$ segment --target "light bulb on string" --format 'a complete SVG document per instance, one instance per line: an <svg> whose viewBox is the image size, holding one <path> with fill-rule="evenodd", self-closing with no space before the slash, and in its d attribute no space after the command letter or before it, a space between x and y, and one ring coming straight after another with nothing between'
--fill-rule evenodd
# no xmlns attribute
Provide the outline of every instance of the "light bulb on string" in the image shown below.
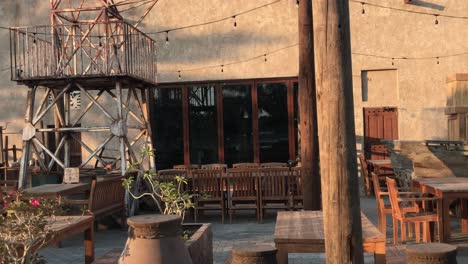
<svg viewBox="0 0 468 264"><path fill-rule="evenodd" d="M296 7L299 8L300 1L299 3L299 1L301 0L296 0Z"/></svg>
<svg viewBox="0 0 468 264"><path fill-rule="evenodd" d="M267 54L264 54L264 61L266 64L267 60Z"/></svg>
<svg viewBox="0 0 468 264"><path fill-rule="evenodd" d="M181 80L182 79L181 72L179 69L178 74L178 79Z"/></svg>
<svg viewBox="0 0 468 264"><path fill-rule="evenodd" d="M437 64L440 64L439 57L435 58L437 59Z"/></svg>
<svg viewBox="0 0 468 264"><path fill-rule="evenodd" d="M394 62L394 58L392 58L392 63L391 61L392 66L395 65Z"/></svg>
<svg viewBox="0 0 468 264"><path fill-rule="evenodd" d="M34 35L33 42L33 44L36 44L36 33L32 34Z"/></svg>
<svg viewBox="0 0 468 264"><path fill-rule="evenodd" d="M365 3L363 2L361 2L362 6L362 11L360 12L364 15L366 11L365 10L364 5L365 7Z"/></svg>
<svg viewBox="0 0 468 264"><path fill-rule="evenodd" d="M437 14L433 15L435 16L435 25L438 25L439 23L438 19L438 15Z"/></svg>
<svg viewBox="0 0 468 264"><path fill-rule="evenodd" d="M221 65L221 71L223 74L224 70L224 65Z"/></svg>
<svg viewBox="0 0 468 264"><path fill-rule="evenodd" d="M166 31L166 40L165 43L167 47L169 44L169 31Z"/></svg>
<svg viewBox="0 0 468 264"><path fill-rule="evenodd" d="M237 25L236 16L231 17L233 18L233 28L236 29L237 29Z"/></svg>
<svg viewBox="0 0 468 264"><path fill-rule="evenodd" d="M103 37L99 36L99 46L102 47L103 46L102 42L102 38Z"/></svg>

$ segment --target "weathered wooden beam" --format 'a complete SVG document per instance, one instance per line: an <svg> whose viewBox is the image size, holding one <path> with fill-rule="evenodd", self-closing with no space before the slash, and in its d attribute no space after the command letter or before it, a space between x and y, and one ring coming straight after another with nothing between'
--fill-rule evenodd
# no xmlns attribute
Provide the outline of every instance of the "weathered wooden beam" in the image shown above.
<svg viewBox="0 0 468 264"><path fill-rule="evenodd" d="M31 148L31 141L29 137L26 137L24 130L23 132L23 148L22 155L20 163L20 170L19 174L18 187L22 188L26 187L26 180L28 164L29 160L29 156ZM37 87L34 87L28 91L26 103L27 103L25 117L25 124L27 125L31 123L33 117L35 98Z"/></svg>
<svg viewBox="0 0 468 264"><path fill-rule="evenodd" d="M70 89L71 85L71 83L70 82L65 88L60 91L58 95L56 95L52 103L45 108L42 112L33 119L32 124L35 125L37 124L52 107L54 107L64 94Z"/></svg>
<svg viewBox="0 0 468 264"><path fill-rule="evenodd" d="M109 131L111 127L107 126L97 126L95 127L71 127L53 128L49 128L37 129L37 132L92 132Z"/></svg>
<svg viewBox="0 0 468 264"><path fill-rule="evenodd" d="M93 99L95 98L79 84L77 83L76 85L82 92L84 94L92 101L93 101L96 106L113 122L115 121L114 117L95 99Z"/></svg>
<svg viewBox="0 0 468 264"><path fill-rule="evenodd" d="M70 135L73 137L74 141L75 140L86 150L91 154L92 152L93 154L93 150L81 140L75 135L73 134ZM108 164L98 155L96 155L95 158L105 166Z"/></svg>
<svg viewBox="0 0 468 264"><path fill-rule="evenodd" d="M352 263L363 263L362 232L358 186L353 97L349 11L349 2L342 0L313 0L313 18L317 98L319 145L324 226L326 262L343 264Z"/></svg>
<svg viewBox="0 0 468 264"><path fill-rule="evenodd" d="M320 170L319 165L319 147L317 127L316 93L315 84L314 49L314 43L312 16L312 0L301 0L299 6L299 75L298 82L299 86L298 93L299 119L299 127L301 139L300 152L302 167L303 168L302 181L304 210L321 210L321 204Z"/></svg>
<svg viewBox="0 0 468 264"><path fill-rule="evenodd" d="M96 148L85 160L81 163L79 167L81 168L85 166L94 156L104 148L106 144L110 142L114 136L115 135L110 135L107 139Z"/></svg>
<svg viewBox="0 0 468 264"><path fill-rule="evenodd" d="M94 95L94 100L90 100L90 101L86 107L85 108L83 112L78 117L72 125L72 127L75 127L81 120L84 116L91 108L94 104L94 101L98 101L98 100L100 97L105 91L103 88L102 91L101 89L95 97Z"/></svg>
<svg viewBox="0 0 468 264"><path fill-rule="evenodd" d="M58 156L63 147L65 143L65 139L63 136L60 140L60 141L54 153L55 156ZM48 170L51 170L54 164L55 164L55 160L53 159L52 158L48 165Z"/></svg>
<svg viewBox="0 0 468 264"><path fill-rule="evenodd" d="M44 150L60 167L65 168L65 164L51 151L41 143L38 139L34 138L33 137L32 141Z"/></svg>

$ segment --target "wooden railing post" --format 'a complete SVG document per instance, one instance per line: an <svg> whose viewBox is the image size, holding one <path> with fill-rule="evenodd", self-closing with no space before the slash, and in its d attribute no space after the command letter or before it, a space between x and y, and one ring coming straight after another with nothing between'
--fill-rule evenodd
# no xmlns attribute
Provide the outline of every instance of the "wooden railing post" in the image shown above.
<svg viewBox="0 0 468 264"><path fill-rule="evenodd" d="M363 263L362 232L358 186L353 96L350 33L349 4L347 0L313 0L313 17L317 95L318 125L321 178L326 260L327 263Z"/></svg>

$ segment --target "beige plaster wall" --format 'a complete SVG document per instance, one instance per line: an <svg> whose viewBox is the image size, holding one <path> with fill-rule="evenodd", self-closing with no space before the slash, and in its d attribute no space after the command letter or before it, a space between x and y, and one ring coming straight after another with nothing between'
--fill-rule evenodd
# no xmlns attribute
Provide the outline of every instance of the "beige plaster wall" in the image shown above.
<svg viewBox="0 0 468 264"><path fill-rule="evenodd" d="M169 32L170 45L165 45L165 34L152 35L158 42L158 77L160 82L178 82L178 70L182 71L182 81L296 76L298 72L298 53L297 46L280 51L267 57L267 63L261 58L240 64L224 67L223 74L220 67L205 70L185 71L243 60L297 43L297 9L293 0L282 0L277 3L237 17L237 29L233 28L233 19L209 25ZM363 132L362 107L379 106L396 106L399 110L399 139L441 139L447 137L447 121L443 111L446 103L445 78L450 74L468 71L468 56L457 56L440 59L438 65L435 59L415 60L395 60L393 65L390 59L353 55L353 65L356 129L359 147L362 140ZM365 15L361 13L362 7L360 3L350 2L352 53L364 53L392 57L424 57L468 52L468 20L438 17L439 25L434 24L434 17L407 13L365 6ZM141 28L146 32L156 32L231 16L236 13L272 2L272 0L241 0L231 1L209 0L158 1ZM0 2L0 13L4 26L39 24L48 24L48 1L30 0L5 0ZM3 111L0 115L0 126L10 121L9 131L19 131L22 126L26 88L17 86L9 80L9 71L0 71L0 99ZM374 96L367 102L361 101L361 71L394 69L397 77L392 98L388 100ZM413 1L415 5L405 5L402 0L365 0L371 3L424 12L464 16L468 10L468 1L450 0ZM8 31L0 29L0 67L9 67ZM144 9L138 9L128 16L130 20L142 13ZM388 89L388 82L382 89Z"/></svg>

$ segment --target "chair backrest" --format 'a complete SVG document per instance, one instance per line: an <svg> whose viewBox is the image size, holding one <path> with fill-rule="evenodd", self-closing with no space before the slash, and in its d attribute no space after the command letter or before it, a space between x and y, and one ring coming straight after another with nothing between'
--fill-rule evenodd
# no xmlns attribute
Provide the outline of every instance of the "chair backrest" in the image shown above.
<svg viewBox="0 0 468 264"><path fill-rule="evenodd" d="M236 168L234 169L230 169L227 171L228 181L230 185L231 191L231 199L235 200L237 198L256 198L257 196L258 184L258 180L259 170L251 168Z"/></svg>
<svg viewBox="0 0 468 264"><path fill-rule="evenodd" d="M122 180L126 177L121 176L119 177L114 177L100 181L94 180L92 182L91 191L89 200L88 209L95 214L107 211L110 209L117 208L124 205L125 190L122 184Z"/></svg>
<svg viewBox="0 0 468 264"><path fill-rule="evenodd" d="M388 191L390 199L390 203L392 208L393 213L397 215L401 215L401 210L400 205L398 201L398 188L396 180L388 177L386 179Z"/></svg>
<svg viewBox="0 0 468 264"><path fill-rule="evenodd" d="M227 164L203 164L205 165L201 165L201 169L208 170L208 169L221 170L219 169L226 171L227 167L228 167Z"/></svg>
<svg viewBox="0 0 468 264"><path fill-rule="evenodd" d="M161 182L175 181L175 177L177 176L186 177L187 172L185 170L173 169L169 169L165 170L159 170L157 174L156 179Z"/></svg>
<svg viewBox="0 0 468 264"><path fill-rule="evenodd" d="M217 169L199 169L192 171L193 180L194 192L199 195L205 195L209 198L213 199L214 198L223 198L223 179L224 171L221 169L215 170Z"/></svg>
<svg viewBox="0 0 468 264"><path fill-rule="evenodd" d="M301 167L292 167L290 171L288 183L289 183L290 192L291 192L293 196L297 197L298 196L302 196L302 176L303 174L307 175L313 172L310 171L312 170L306 171Z"/></svg>
<svg viewBox="0 0 468 264"><path fill-rule="evenodd" d="M287 199L289 191L288 185L287 181L289 173L290 173L288 168L264 168L260 170L259 177L259 188L261 197L266 198L282 198Z"/></svg>
<svg viewBox="0 0 468 264"><path fill-rule="evenodd" d="M277 162L270 162L268 163L260 163L260 168L270 168L283 167L287 167L288 165L287 163Z"/></svg>
<svg viewBox="0 0 468 264"><path fill-rule="evenodd" d="M375 196L380 207L383 208L385 207L385 203L383 198L381 194L385 192L382 190L381 181L378 175L374 173L372 173L372 179L374 190Z"/></svg>
<svg viewBox="0 0 468 264"><path fill-rule="evenodd" d="M361 167L364 177L368 177L368 167L367 162L364 155L363 154L359 154L358 156L360 163Z"/></svg>
<svg viewBox="0 0 468 264"><path fill-rule="evenodd" d="M16 191L18 187L18 181L16 180L0 180L0 190L5 191Z"/></svg>
<svg viewBox="0 0 468 264"><path fill-rule="evenodd" d="M187 170L200 169L200 165L196 164L191 164L189 165L175 165L174 164L173 169L180 170Z"/></svg>
<svg viewBox="0 0 468 264"><path fill-rule="evenodd" d="M259 164L257 163L235 163L234 165L233 163L233 168L259 168Z"/></svg>

